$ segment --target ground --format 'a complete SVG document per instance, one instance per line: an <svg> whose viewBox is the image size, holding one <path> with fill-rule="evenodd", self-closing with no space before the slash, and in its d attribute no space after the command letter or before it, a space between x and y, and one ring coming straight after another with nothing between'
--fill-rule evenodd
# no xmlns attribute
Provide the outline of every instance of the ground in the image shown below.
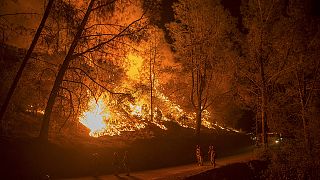
<svg viewBox="0 0 320 180"><path fill-rule="evenodd" d="M243 153L218 159L217 161L217 165L215 168L207 162L202 166L197 166L195 163L187 165L159 169L146 171L142 171L132 172L129 177L124 173L122 173L117 176L113 175L114 174L108 175L91 176L76 178L70 178L65 180L92 180L96 179L105 180L120 180L118 179L126 180L124 179L131 180L135 180L133 179L140 180L150 179L157 180L167 180L190 179L197 179L197 176L204 174L201 176L205 176L208 172L213 170L217 170L231 164L238 163L243 163L253 161L255 157L252 151L248 149L248 151Z"/></svg>
<svg viewBox="0 0 320 180"><path fill-rule="evenodd" d="M195 163L195 145L200 144L206 159L209 145L213 144L217 150L218 158L240 153L247 150L251 145L250 137L242 133L238 133L222 131L211 129L203 129L200 136L195 136L193 129L182 128L176 125L170 124L167 131L153 129L152 137L144 138L131 138L138 137L138 132L129 132L118 137L107 137L95 138L83 137L73 138L71 133L67 136L58 138L48 143L41 143L35 138L24 138L0 137L0 153L2 157L0 162L1 168L0 179L40 179L45 178L47 174L54 179L59 178L91 177L96 174L101 175L112 174L113 171L112 162L114 152L118 152L122 156L125 151L129 151L129 161L132 172L137 172L178 166ZM98 159L95 163L93 154L98 154Z"/></svg>

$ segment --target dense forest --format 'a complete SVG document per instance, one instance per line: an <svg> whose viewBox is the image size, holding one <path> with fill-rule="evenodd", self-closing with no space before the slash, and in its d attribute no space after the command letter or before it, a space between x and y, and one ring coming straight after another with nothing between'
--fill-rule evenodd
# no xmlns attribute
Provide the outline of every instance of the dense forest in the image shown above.
<svg viewBox="0 0 320 180"><path fill-rule="evenodd" d="M251 134L260 153L260 158L270 162L264 176L268 179L318 179L320 163L320 106L320 24L319 3L315 0L139 0L47 0L37 1L7 0L0 2L0 124L0 133L2 138L35 138L41 142L56 142L59 138L121 136L127 132L136 132L135 137L145 138L153 135L144 131L151 125L164 131L168 129L165 122L174 122L180 127L192 129L195 137L200 137L203 128L225 130L237 133ZM274 135L278 137L277 146L272 145Z"/></svg>

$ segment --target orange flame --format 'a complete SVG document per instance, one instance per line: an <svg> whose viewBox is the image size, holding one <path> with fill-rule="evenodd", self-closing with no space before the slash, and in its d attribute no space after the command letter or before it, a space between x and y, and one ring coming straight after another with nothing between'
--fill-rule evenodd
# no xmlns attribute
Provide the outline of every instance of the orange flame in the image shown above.
<svg viewBox="0 0 320 180"><path fill-rule="evenodd" d="M107 121L110 117L111 116L109 111L107 107L105 105L102 99L99 99L96 103L94 98L93 98L89 101L88 106L89 106L88 111L83 112L83 113L80 117L80 123L82 123L82 124L90 129L90 136L97 136L97 134L100 134L104 132L106 127L107 127Z"/></svg>
<svg viewBox="0 0 320 180"><path fill-rule="evenodd" d="M89 136L96 137L107 135L111 136L116 135L120 135L122 131L135 131L146 127L147 123L151 123L155 125L164 130L168 130L164 123L166 121L174 121L182 127L195 129L195 113L190 113L186 112L177 104L169 100L170 99L156 88L158 87L154 87L154 96L161 102L163 110L156 106L153 113L154 117L152 123L150 118L151 110L148 106L149 102L148 97L141 94L135 96L139 96L134 98L136 102L123 102L117 107L113 107L116 106L105 103L111 100L107 93L103 93L97 102L92 97L88 103L88 109L79 116L79 121L90 130ZM143 58L129 53L126 58L128 62L126 63L128 67L124 68L127 70L128 81L123 83L122 83L125 88L130 89L137 80L144 79L141 74L146 74L146 69L143 68ZM210 122L211 116L209 112L207 110L203 111L202 125L208 128L213 129L217 128L237 132L236 130L223 127L215 123ZM170 115L172 117L169 118L162 114L165 109L165 113ZM118 109L122 109L124 111L119 111Z"/></svg>

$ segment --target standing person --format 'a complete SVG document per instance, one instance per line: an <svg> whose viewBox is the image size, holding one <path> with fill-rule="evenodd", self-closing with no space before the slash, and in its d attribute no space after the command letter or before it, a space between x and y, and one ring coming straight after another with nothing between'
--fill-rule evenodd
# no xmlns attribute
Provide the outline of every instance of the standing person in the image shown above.
<svg viewBox="0 0 320 180"><path fill-rule="evenodd" d="M113 159L114 174L114 175L118 176L118 174L120 170L120 161L119 156L117 152L114 152Z"/></svg>
<svg viewBox="0 0 320 180"><path fill-rule="evenodd" d="M215 168L216 164L216 160L217 154L215 149L213 145L212 147L213 155L213 165Z"/></svg>
<svg viewBox="0 0 320 180"><path fill-rule="evenodd" d="M211 166L212 164L215 168L216 162L215 163L216 158L216 153L214 149L213 145L210 145L209 147L208 156L210 160Z"/></svg>
<svg viewBox="0 0 320 180"><path fill-rule="evenodd" d="M128 163L128 151L125 151L123 158L122 164L123 162L123 168L126 173L127 176L130 176L130 171Z"/></svg>
<svg viewBox="0 0 320 180"><path fill-rule="evenodd" d="M202 158L200 145L197 145L196 148L196 156L198 165L201 166L203 165L203 159Z"/></svg>
<svg viewBox="0 0 320 180"><path fill-rule="evenodd" d="M212 166L213 164L213 146L211 145L209 146L208 155L208 160Z"/></svg>

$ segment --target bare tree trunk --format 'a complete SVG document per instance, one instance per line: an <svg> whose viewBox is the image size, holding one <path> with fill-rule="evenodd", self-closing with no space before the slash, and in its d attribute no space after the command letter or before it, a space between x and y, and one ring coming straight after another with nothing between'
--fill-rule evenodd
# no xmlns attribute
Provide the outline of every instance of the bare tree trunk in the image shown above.
<svg viewBox="0 0 320 180"><path fill-rule="evenodd" d="M256 138L255 143L257 146L259 143L259 139L258 141L259 137L258 139L259 136L258 129L259 128L258 123L258 114L257 112L255 119L256 119L255 122L255 129L256 135L255 133Z"/></svg>
<svg viewBox="0 0 320 180"><path fill-rule="evenodd" d="M309 136L308 124L306 116L306 99L307 95L306 84L305 79L304 72L302 72L301 82L300 84L300 80L298 76L298 73L296 73L296 76L299 83L298 84L299 95L301 108L301 116L303 127L305 146L307 152L310 153L310 149Z"/></svg>
<svg viewBox="0 0 320 180"><path fill-rule="evenodd" d="M155 64L157 56L157 41L155 36L154 39L154 45L151 38L150 56L150 99L151 115L151 120L152 122L154 118L153 113L153 90L155 82Z"/></svg>
<svg viewBox="0 0 320 180"><path fill-rule="evenodd" d="M151 110L150 115L150 120L152 123L153 119L153 84L152 69L152 63L153 59L152 54L152 44L150 47L150 112Z"/></svg>
<svg viewBox="0 0 320 180"><path fill-rule="evenodd" d="M201 117L202 115L201 104L198 104L197 110L196 113L196 133L195 131L196 135L198 135L200 134L201 124ZM200 101L199 103L201 103Z"/></svg>
<svg viewBox="0 0 320 180"><path fill-rule="evenodd" d="M44 115L41 129L39 137L41 140L46 141L48 140L48 135L50 118L54 104L56 98L59 90L59 88L63 80L64 75L68 68L69 64L73 58L73 54L76 47L81 36L85 26L89 18L89 16L92 10L95 0L91 0L88 7L83 19L77 30L77 32L75 36L68 52L60 68L56 78L52 89L48 100Z"/></svg>
<svg viewBox="0 0 320 180"><path fill-rule="evenodd" d="M306 110L304 106L302 106L301 112L301 116L303 123L304 137L305 143L305 147L307 151L308 153L310 149L309 134L308 125L306 117Z"/></svg>
<svg viewBox="0 0 320 180"><path fill-rule="evenodd" d="M202 76L201 71L202 70L198 69L197 76L197 101L196 118L196 135L198 135L200 134L202 118L202 109L203 111L202 104L202 95L204 88L204 81L203 77L205 77L206 76Z"/></svg>
<svg viewBox="0 0 320 180"><path fill-rule="evenodd" d="M10 101L11 98L13 94L22 75L24 69L35 47L43 29L45 25L45 23L49 15L53 5L54 0L49 0L49 1L45 10L44 14L37 30L30 46L26 54L18 71L15 77L7 95L1 108L0 113L0 120L1 124L0 129L0 133L1 135L3 130L2 127L2 120L3 118Z"/></svg>
<svg viewBox="0 0 320 180"><path fill-rule="evenodd" d="M260 58L260 69L261 87L261 111L262 135L262 143L265 148L268 146L267 129L267 125L266 108L266 83L264 70L264 66L262 58Z"/></svg>

